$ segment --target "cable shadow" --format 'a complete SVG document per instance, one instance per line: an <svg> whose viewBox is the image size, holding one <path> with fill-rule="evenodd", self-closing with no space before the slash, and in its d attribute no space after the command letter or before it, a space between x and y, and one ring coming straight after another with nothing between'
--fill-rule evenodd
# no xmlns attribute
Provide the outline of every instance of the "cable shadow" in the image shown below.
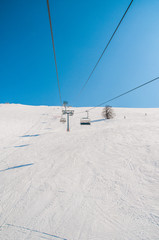
<svg viewBox="0 0 159 240"><path fill-rule="evenodd" d="M29 146L31 144L27 144L23 145L15 146L13 147L18 148Z"/></svg>
<svg viewBox="0 0 159 240"><path fill-rule="evenodd" d="M50 233L43 232L36 230L24 227L11 224L5 224L8 226L14 227L26 230L33 232L40 233L44 235L53 237L57 239L64 240L68 240L68 239L60 237L56 235L48 234Z"/></svg>
<svg viewBox="0 0 159 240"><path fill-rule="evenodd" d="M91 121L91 123L103 121L107 120L105 119L99 119Z"/></svg>
<svg viewBox="0 0 159 240"><path fill-rule="evenodd" d="M22 165L14 166L6 169L0 170L0 172L2 172L10 170L19 168L24 167L30 166L34 164L35 163L29 163L31 164L26 164Z"/></svg>
<svg viewBox="0 0 159 240"><path fill-rule="evenodd" d="M19 137L24 137L22 138L27 137L36 137L41 135L39 134L36 134L32 135L24 135Z"/></svg>

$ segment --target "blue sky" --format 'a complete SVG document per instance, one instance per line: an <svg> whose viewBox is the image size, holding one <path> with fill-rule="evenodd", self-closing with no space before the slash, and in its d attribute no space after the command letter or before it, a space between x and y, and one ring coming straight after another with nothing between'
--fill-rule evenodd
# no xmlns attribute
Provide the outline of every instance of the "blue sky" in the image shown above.
<svg viewBox="0 0 159 240"><path fill-rule="evenodd" d="M159 4L159 0L135 0L97 68L80 97L77 101L77 96L82 86L87 79L91 71L122 16L129 4L131 0L82 0L78 1L70 0L49 0L52 20L57 61L61 91L62 99L68 101L73 106L94 106L154 78L159 76L159 13L158 15ZM46 0L18 0L14 1L8 0L0 1L0 102L3 103L7 102L34 105L60 105L51 38ZM114 101L110 105L118 107L159 107L159 80L138 90Z"/></svg>

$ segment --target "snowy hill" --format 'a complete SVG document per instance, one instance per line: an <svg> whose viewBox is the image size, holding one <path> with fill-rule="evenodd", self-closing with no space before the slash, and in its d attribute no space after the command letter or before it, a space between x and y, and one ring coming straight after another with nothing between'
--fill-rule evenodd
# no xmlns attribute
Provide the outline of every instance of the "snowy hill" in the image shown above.
<svg viewBox="0 0 159 240"><path fill-rule="evenodd" d="M91 126L82 126L78 123L83 114L79 113L85 108L75 108L75 115L70 118L70 132L66 132L66 125L59 122L62 108L42 106L38 107L18 105L8 105L0 104L0 240L37 240L41 239L60 240L159 240L159 109L115 109L116 117L111 120L103 121L101 116L102 108L96 109L89 113L92 121Z"/></svg>

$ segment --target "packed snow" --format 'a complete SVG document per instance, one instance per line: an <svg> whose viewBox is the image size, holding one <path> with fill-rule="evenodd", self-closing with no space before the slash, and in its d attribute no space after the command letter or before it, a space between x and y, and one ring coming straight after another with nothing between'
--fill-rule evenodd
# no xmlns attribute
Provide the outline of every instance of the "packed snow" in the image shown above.
<svg viewBox="0 0 159 240"><path fill-rule="evenodd" d="M0 240L37 240L41 239L56 240L159 240L159 109L140 109L114 108L116 116L114 119L104 120L101 114L103 108L96 108L90 112L91 126L80 125L80 118L86 116L83 112L87 108L74 108L75 114L70 117L70 132L66 132L66 123L60 123L61 107L29 106L10 104L0 104Z"/></svg>

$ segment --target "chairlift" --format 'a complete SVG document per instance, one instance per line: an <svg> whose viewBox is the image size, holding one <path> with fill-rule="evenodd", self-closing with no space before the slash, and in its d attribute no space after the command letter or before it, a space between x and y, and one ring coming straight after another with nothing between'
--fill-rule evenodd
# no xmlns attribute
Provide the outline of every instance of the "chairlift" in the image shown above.
<svg viewBox="0 0 159 240"><path fill-rule="evenodd" d="M86 118L81 118L80 120L80 124L83 125L90 125L91 123L90 124L90 119L85 117Z"/></svg>
<svg viewBox="0 0 159 240"><path fill-rule="evenodd" d="M60 118L60 122L65 123L66 122L66 118L64 118L63 116Z"/></svg>
<svg viewBox="0 0 159 240"><path fill-rule="evenodd" d="M84 117L80 119L80 124L83 125L90 125L91 123L91 121L88 115L88 111L86 111L87 113L87 117Z"/></svg>
<svg viewBox="0 0 159 240"><path fill-rule="evenodd" d="M70 116L73 116L74 114L74 110L71 110L69 113Z"/></svg>
<svg viewBox="0 0 159 240"><path fill-rule="evenodd" d="M65 115L65 114L69 114L69 116L73 116L74 114L74 110L62 110L62 114Z"/></svg>

